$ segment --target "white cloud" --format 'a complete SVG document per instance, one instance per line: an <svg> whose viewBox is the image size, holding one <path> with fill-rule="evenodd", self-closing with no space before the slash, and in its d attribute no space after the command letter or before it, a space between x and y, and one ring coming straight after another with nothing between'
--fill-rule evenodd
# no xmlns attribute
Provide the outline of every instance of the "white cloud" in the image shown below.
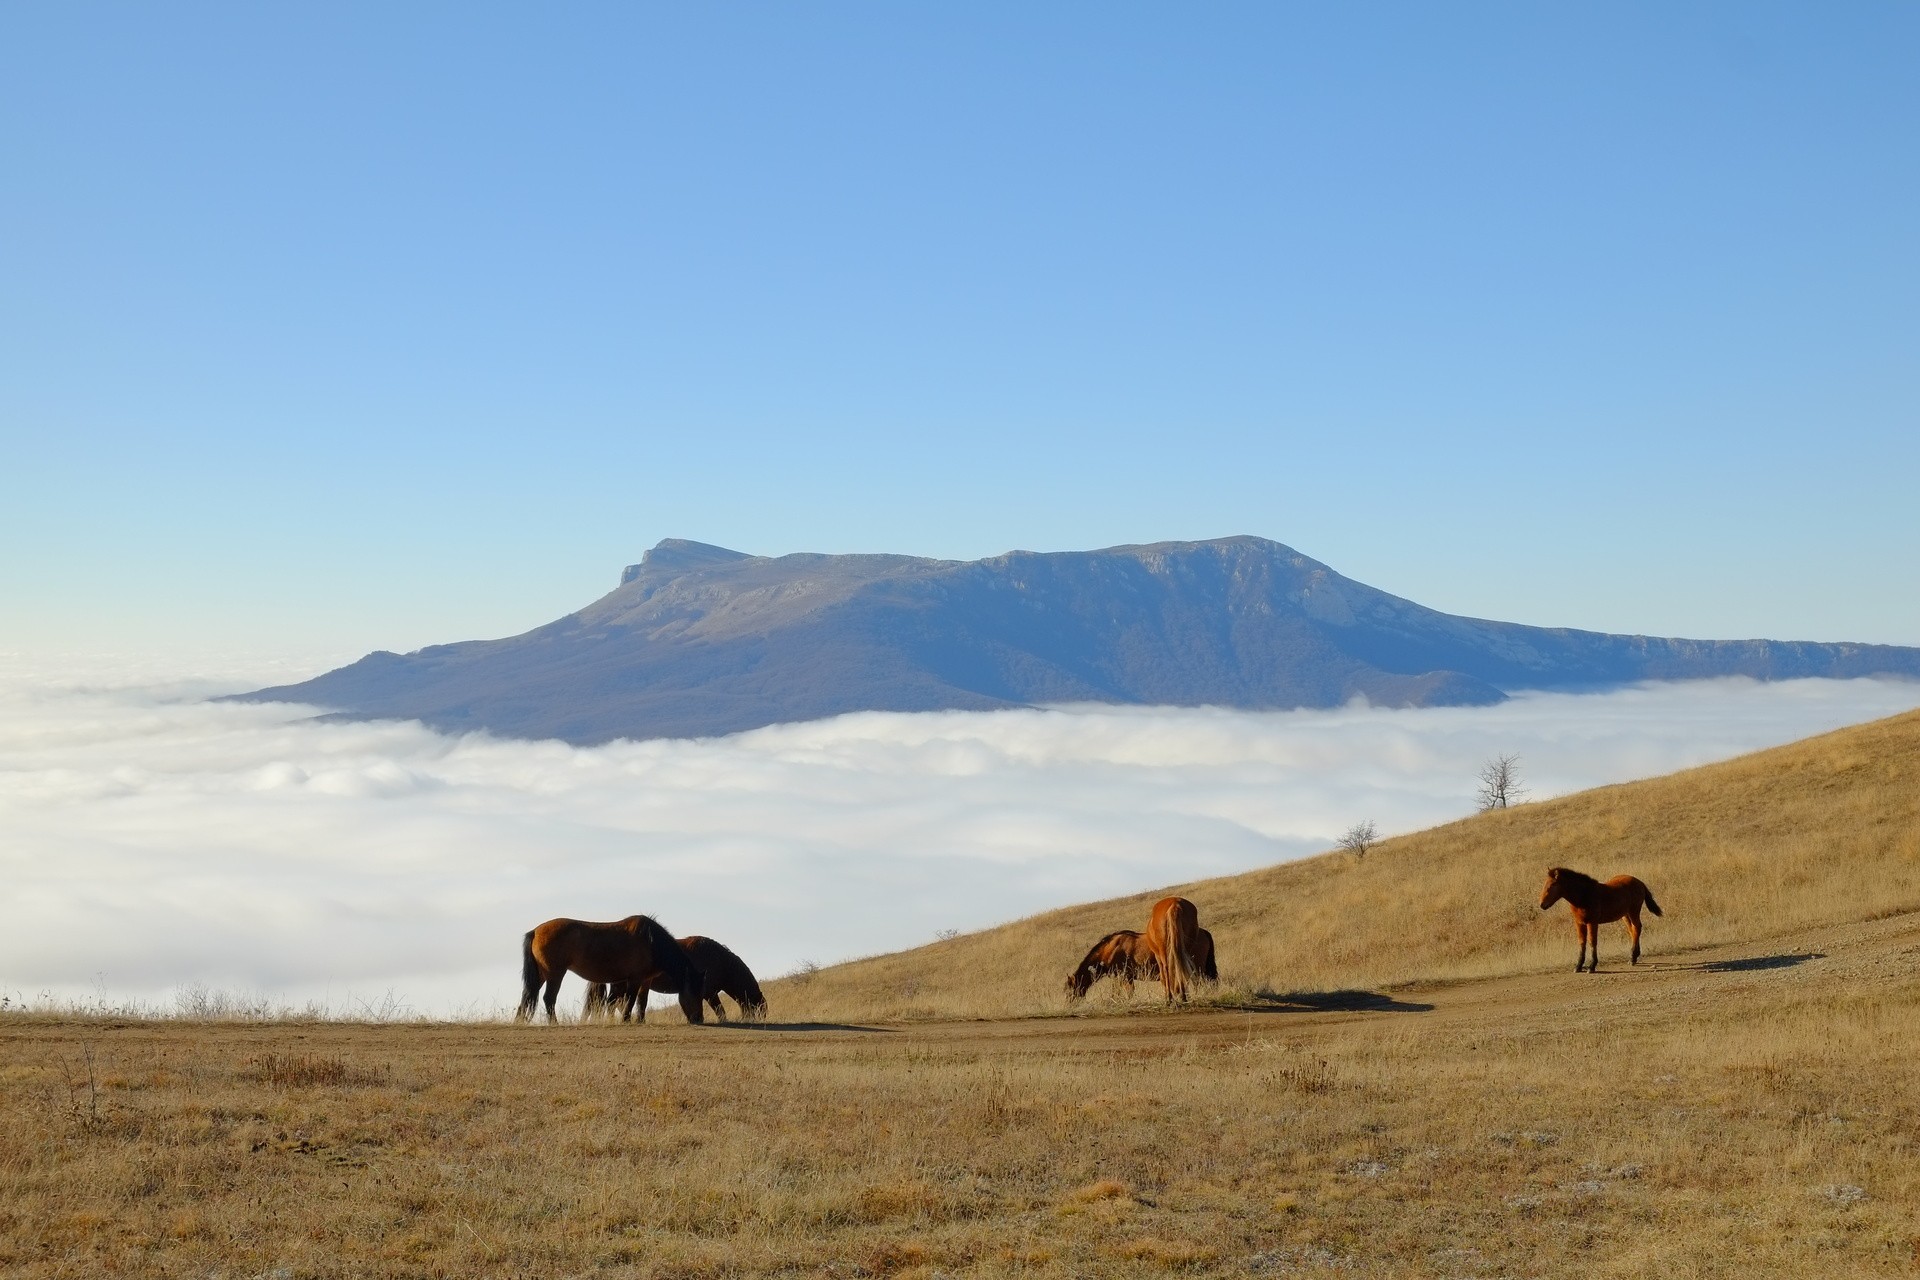
<svg viewBox="0 0 1920 1280"><path fill-rule="evenodd" d="M313 724L311 708L206 704L200 697L241 683L38 669L0 661L0 992L156 1000L193 983L349 1008L393 990L418 1010L496 1013L516 1000L519 935L551 915L606 918L651 911L677 932L719 936L764 974L924 942L942 928L975 928L1050 907L1319 852L1356 819L1373 818L1385 834L1413 830L1471 811L1477 766L1496 752L1517 752L1533 798L1669 771L1919 706L1920 683L1884 681L1708 682L1643 686L1602 695L1530 695L1493 708L1266 713L1098 707L1000 713L864 714L704 741L620 743L594 749L436 734L413 724Z"/></svg>

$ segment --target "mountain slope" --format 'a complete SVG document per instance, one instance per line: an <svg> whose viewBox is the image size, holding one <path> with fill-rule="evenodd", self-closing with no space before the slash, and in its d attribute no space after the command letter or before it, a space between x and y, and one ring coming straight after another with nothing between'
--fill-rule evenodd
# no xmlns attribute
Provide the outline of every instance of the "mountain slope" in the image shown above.
<svg viewBox="0 0 1920 1280"><path fill-rule="evenodd" d="M1642 679L1920 674L1920 650L1883 646L1661 639L1531 627L1450 616L1364 586L1276 542L1238 537L1074 553L1014 553L969 563L882 555L756 557L698 543L667 539L625 572L618 589L576 613L518 637L429 647L407 656L382 652L303 683L261 690L244 697L316 703L353 717L417 718L438 728L595 743L622 737L705 736L862 710L985 709L1071 701L1276 708L1337 706L1359 695L1380 706L1496 703L1512 690L1601 686Z"/></svg>
<svg viewBox="0 0 1920 1280"><path fill-rule="evenodd" d="M1645 918L1644 963L1670 963L1678 949L1753 943L1808 929L1920 912L1920 716L1919 710L1688 771L1484 814L1384 842L1357 861L1343 852L1065 909L912 950L843 964L767 986L777 1016L784 1020L858 1021L939 1017L1007 1017L1066 1011L1060 985L1089 945L1110 930L1143 928L1152 902L1171 892L1188 896L1217 940L1222 978L1231 999L1261 1002L1257 994L1353 990L1563 968L1571 980L1576 942L1567 906L1543 914L1537 906L1547 866L1565 865L1603 877L1626 872L1646 880L1666 914ZM1601 976L1627 967L1624 926L1601 927ZM1143 986L1135 998L1152 1005L1162 997ZM1089 1007L1111 1000L1110 982Z"/></svg>

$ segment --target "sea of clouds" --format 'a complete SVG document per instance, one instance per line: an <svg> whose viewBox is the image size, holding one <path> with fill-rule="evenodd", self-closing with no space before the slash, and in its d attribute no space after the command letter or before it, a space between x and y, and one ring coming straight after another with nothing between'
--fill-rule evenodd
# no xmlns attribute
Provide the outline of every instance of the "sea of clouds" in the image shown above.
<svg viewBox="0 0 1920 1280"><path fill-rule="evenodd" d="M1650 684L1597 695L1526 695L1490 708L1252 712L1083 706L993 713L861 714L707 740L618 743L596 748L437 734L414 723L318 724L313 707L211 703L208 695L290 675L258 666L223 679L184 679L153 664L55 668L0 655L0 995L15 1001L144 1002L165 1008L208 988L344 1014L408 1011L439 1016L498 1016L517 1000L520 935L553 915L606 919L648 911L679 933L706 933L734 945L762 975L903 947L1069 903L1260 866L1325 850L1354 822L1372 819L1387 836L1471 813L1479 767L1497 753L1517 754L1530 800L1675 770L1920 706L1920 683L1879 680Z"/></svg>

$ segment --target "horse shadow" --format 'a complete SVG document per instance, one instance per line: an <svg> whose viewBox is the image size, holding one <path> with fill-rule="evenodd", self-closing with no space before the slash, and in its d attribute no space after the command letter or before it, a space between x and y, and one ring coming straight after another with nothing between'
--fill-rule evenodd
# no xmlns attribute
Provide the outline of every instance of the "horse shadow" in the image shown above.
<svg viewBox="0 0 1920 1280"><path fill-rule="evenodd" d="M710 1021L702 1025L711 1029L727 1029L739 1031L804 1032L854 1032L876 1034L898 1034L898 1028L828 1022L775 1022L738 1019Z"/></svg>
<svg viewBox="0 0 1920 1280"><path fill-rule="evenodd" d="M1761 971L1791 968L1812 960L1825 959L1825 953L1811 952L1795 952L1763 956L1704 962L1689 967L1701 972L1714 973L1731 973Z"/></svg>
<svg viewBox="0 0 1920 1280"><path fill-rule="evenodd" d="M1253 993L1252 1002L1238 1007L1252 1012L1371 1012L1418 1013L1431 1011L1435 1006L1425 1002L1400 1000L1384 993L1357 989L1332 991L1298 992L1281 993L1265 990Z"/></svg>

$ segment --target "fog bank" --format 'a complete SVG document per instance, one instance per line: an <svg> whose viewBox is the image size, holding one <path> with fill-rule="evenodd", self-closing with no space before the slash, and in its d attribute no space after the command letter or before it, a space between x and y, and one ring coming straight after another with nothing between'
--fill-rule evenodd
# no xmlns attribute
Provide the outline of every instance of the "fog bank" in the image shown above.
<svg viewBox="0 0 1920 1280"><path fill-rule="evenodd" d="M1326 849L1349 824L1368 818L1393 835L1471 813L1478 765L1496 753L1517 753L1531 800L1678 769L1920 706L1920 684L1894 681L1688 682L1589 695L1528 695L1492 708L1254 712L1096 707L984 713L862 714L702 741L618 743L596 748L441 735L411 723L318 724L311 707L210 704L199 700L221 683L138 672L52 673L0 662L0 994L165 1001L195 983L350 1011L389 1001L432 1014L496 1014L516 1000L519 936L540 919L654 913L676 933L709 933L735 946L762 975L925 942L942 929L974 929L1050 907L1269 864Z"/></svg>

